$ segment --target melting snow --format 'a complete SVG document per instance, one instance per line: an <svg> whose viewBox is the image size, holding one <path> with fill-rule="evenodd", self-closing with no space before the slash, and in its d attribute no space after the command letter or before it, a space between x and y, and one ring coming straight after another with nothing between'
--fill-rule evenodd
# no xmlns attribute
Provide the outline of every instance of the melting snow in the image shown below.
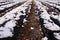
<svg viewBox="0 0 60 40"><path fill-rule="evenodd" d="M56 15L54 15L55 13L52 13L50 14L52 18L57 19L60 23L60 14L57 14L56 12Z"/></svg>
<svg viewBox="0 0 60 40"><path fill-rule="evenodd" d="M45 28L49 29L50 30L54 30L55 31L60 30L60 27L57 25L53 23L55 22L52 22L52 23L47 20L44 20L44 24L43 24Z"/></svg>
<svg viewBox="0 0 60 40"><path fill-rule="evenodd" d="M49 40L47 39L49 38L45 37L40 40Z"/></svg>
<svg viewBox="0 0 60 40"><path fill-rule="evenodd" d="M35 29L33 28L35 27L31 27L31 30Z"/></svg>
<svg viewBox="0 0 60 40"><path fill-rule="evenodd" d="M58 38L56 39L60 40L60 33L53 33L55 38Z"/></svg>
<svg viewBox="0 0 60 40"><path fill-rule="evenodd" d="M26 18L25 18L23 22L24 23L27 21Z"/></svg>
<svg viewBox="0 0 60 40"><path fill-rule="evenodd" d="M59 9L60 9L60 5L59 7L58 5L47 2L46 3L53 7L55 7Z"/></svg>
<svg viewBox="0 0 60 40"><path fill-rule="evenodd" d="M50 19L50 17L54 17L53 18L58 20L60 23L60 14L53 15L56 13L52 12L51 14L48 13L45 7L42 7L43 5L37 1L34 2L38 2L36 4L40 12L43 12L41 13L40 14L40 18L44 19L43 20L43 24L46 29L53 31L60 31L60 27L56 24L55 24L53 20ZM60 40L60 33L57 33L53 32L54 37L59 40ZM60 8L60 6L53 4L48 4L57 8ZM45 37L40 40L49 40L47 39L49 38Z"/></svg>
<svg viewBox="0 0 60 40"><path fill-rule="evenodd" d="M11 30L5 27L0 27L0 38L8 37L12 37L13 35L11 31L9 31Z"/></svg>
<svg viewBox="0 0 60 40"><path fill-rule="evenodd" d="M46 28L53 31L53 30L57 30L55 31L60 30L60 27L53 22L50 18L50 16L47 12L46 10L42 10L45 12L41 13L41 15L40 15L43 20L44 18L44 22L43 23L45 24L43 24L45 28Z"/></svg>
<svg viewBox="0 0 60 40"><path fill-rule="evenodd" d="M16 22L18 21L15 20L19 20L21 15L26 15L25 10L26 8L27 10L28 6L31 2L31 1L32 0L28 1L22 5L12 10L4 15L5 16L0 17L0 25L4 23L5 21L6 23L5 22L4 26L0 26L0 38L11 37L15 34L11 33L14 31L14 27L16 26ZM22 10L24 13L21 13ZM24 21L26 21L25 18ZM25 7L25 5L26 5L26 6ZM7 21L8 22L6 22L6 21Z"/></svg>
<svg viewBox="0 0 60 40"><path fill-rule="evenodd" d="M43 11L40 15L40 16L43 20L43 24L45 28L50 29L48 30L56 31L60 30L60 27L57 25L50 19L51 15L49 14L48 13L45 9L46 8L42 7L42 4L38 2L36 5L37 5L39 10L42 11ZM36 2L37 2L37 1L36 0ZM40 7L40 5L41 5L41 6ZM57 16L56 15L56 17L57 17Z"/></svg>

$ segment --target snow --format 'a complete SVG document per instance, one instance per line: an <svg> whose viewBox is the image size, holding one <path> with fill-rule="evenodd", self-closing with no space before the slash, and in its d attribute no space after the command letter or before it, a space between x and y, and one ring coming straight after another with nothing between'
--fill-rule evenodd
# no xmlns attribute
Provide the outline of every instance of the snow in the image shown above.
<svg viewBox="0 0 60 40"><path fill-rule="evenodd" d="M54 0L52 1L52 0L48 2L51 2L56 4L60 4L60 0Z"/></svg>
<svg viewBox="0 0 60 40"><path fill-rule="evenodd" d="M43 24L45 28L49 29L50 30L60 30L60 27L53 22L50 18L50 16L47 12L46 10L42 10L45 12L41 13L41 15L40 15L43 20L44 18L44 22L43 23L45 24ZM51 24L51 22L52 22L52 23Z"/></svg>
<svg viewBox="0 0 60 40"><path fill-rule="evenodd" d="M42 5L39 1L35 1L36 5L38 8L39 9L40 9Z"/></svg>
<svg viewBox="0 0 60 40"><path fill-rule="evenodd" d="M7 22L4 26L5 27L7 27L12 28L16 26L16 21L15 20L11 20Z"/></svg>
<svg viewBox="0 0 60 40"><path fill-rule="evenodd" d="M8 37L12 37L13 35L10 31L10 29L4 27L0 27L0 38Z"/></svg>
<svg viewBox="0 0 60 40"><path fill-rule="evenodd" d="M26 10L24 10L28 8L28 4L30 8L29 8L29 11L28 12L30 12L31 6L29 4L31 4L31 0L30 0L26 2L24 4L10 11L10 12L7 13L4 16L0 17L0 25L2 25L4 22L6 22L3 26L0 26L0 38L12 37L14 34L13 33L14 32L14 27L16 26L17 20L19 20L21 15L24 15L25 17L26 13L25 12L26 12ZM54 15L54 12L52 12L51 14L48 14L48 12L46 10L48 8L45 6L43 6L41 2L35 1L36 2L36 5L38 7L39 11L42 11L41 14L39 15L41 19L42 18L43 19L43 24L45 28L47 28L48 30L51 30L51 31L57 31L60 30L60 27L54 23L54 22L50 19L50 17L53 17L54 19L57 19L60 22L60 14L59 15ZM13 4L7 4L7 5L0 6L0 10L3 10L4 8L7 8L12 6L15 5L16 3L13 3ZM57 38L58 40L60 40L60 33L54 33L54 37ZM55 7L59 8L60 6L58 6L54 4L49 4L53 6L54 5ZM42 40L48 40L48 38L47 37L42 38ZM23 23L27 21L26 18L24 19ZM34 27L30 27L31 30L33 30L34 29ZM21 26L24 27L24 25ZM23 13L21 11L23 11ZM28 16L27 17L28 17ZM7 21L7 22L6 21ZM41 30L41 29L40 29Z"/></svg>
<svg viewBox="0 0 60 40"><path fill-rule="evenodd" d="M50 19L51 15L49 14L48 14L47 10L43 7L41 6L44 6L40 3L36 3L36 5L37 5L39 10L43 12L40 14L40 18L44 19L43 20L43 23L44 27L48 29L53 31L57 31L60 30L60 27L57 25ZM38 2L37 0L36 2Z"/></svg>
<svg viewBox="0 0 60 40"><path fill-rule="evenodd" d="M46 3L53 7L57 7L56 8L60 9L60 5L59 7L58 5L47 2L44 3Z"/></svg>
<svg viewBox="0 0 60 40"><path fill-rule="evenodd" d="M0 0L0 2L23 2L28 0Z"/></svg>
<svg viewBox="0 0 60 40"><path fill-rule="evenodd" d="M48 9L42 5L43 4L37 1L35 1L38 8L41 13L40 14L40 18L42 18L43 22L42 22L44 27L49 30L54 31L60 31L60 27L60 26L59 26L56 24L54 22L50 17L51 17L58 20L60 23L60 14L53 12L48 13L46 9ZM60 40L60 32L59 33L53 32L53 34L56 39ZM48 4L57 8L60 8L60 6L59 6L55 4L48 3ZM40 40L49 40L47 39L49 38L45 37ZM46 35L50 36L49 33Z"/></svg>
<svg viewBox="0 0 60 40"><path fill-rule="evenodd" d="M12 0L15 2L23 2L28 0Z"/></svg>
<svg viewBox="0 0 60 40"><path fill-rule="evenodd" d="M0 7L0 10L4 10L5 9Z"/></svg>
<svg viewBox="0 0 60 40"><path fill-rule="evenodd" d="M58 4L60 4L60 0L39 0L37 1L48 2L46 1Z"/></svg>
<svg viewBox="0 0 60 40"><path fill-rule="evenodd" d="M12 7L12 6L17 4L17 2L13 2L15 3L12 3L5 5L0 6L0 10L3 10L7 8ZM19 2L18 1L18 3L19 3Z"/></svg>
<svg viewBox="0 0 60 40"><path fill-rule="evenodd" d="M26 18L25 18L23 22L24 23L27 21Z"/></svg>
<svg viewBox="0 0 60 40"><path fill-rule="evenodd" d="M0 26L0 38L12 37L14 34L13 34L14 28L16 25L17 22L16 20L19 20L21 15L26 15L25 11L26 12L25 9L27 9L29 4L31 3L31 0L26 2L24 4L10 11L10 12L6 13L4 16L0 17L0 25L2 25L5 21L6 23L3 26ZM20 12L23 11L23 13ZM26 21L25 18L24 21ZM27 5L25 6L25 5ZM6 22L7 21L7 22Z"/></svg>
<svg viewBox="0 0 60 40"><path fill-rule="evenodd" d="M41 14L41 18L46 19L50 19L50 15L44 10L45 11Z"/></svg>
<svg viewBox="0 0 60 40"><path fill-rule="evenodd" d="M12 6L17 4L21 2L28 1L26 0L21 0L23 1L19 0L21 1L13 0L13 1L9 3L11 4L7 4L9 1L4 3L0 3L0 5L3 5L1 6L0 6L0 10L3 10L7 8L12 7ZM7 5L4 5L2 4L6 4Z"/></svg>
<svg viewBox="0 0 60 40"><path fill-rule="evenodd" d="M11 19L18 20L19 18L17 19L17 17L19 17L20 15L26 15L25 13L21 13L20 11L22 11L25 12L25 9L27 9L28 6L30 4L27 2L22 5L10 11L10 12L6 13L4 16L0 17L0 24L3 24L6 21ZM15 15L17 13L17 15ZM14 18L15 16L16 18ZM28 4L27 4L28 3ZM27 4L27 5L26 4ZM25 5L26 5L26 6ZM27 6L27 7L26 6Z"/></svg>
<svg viewBox="0 0 60 40"><path fill-rule="evenodd" d="M0 3L0 6L10 4L15 2L2 2L4 3Z"/></svg>
<svg viewBox="0 0 60 40"><path fill-rule="evenodd" d="M44 12L45 13L41 13L41 15L40 15L43 20L44 18L44 22L43 23L45 24L43 24L45 28L46 28L53 31L54 29L54 31L57 30L55 31L60 30L60 27L53 22L50 18L50 15L48 13ZM50 22L50 20L51 20L51 21Z"/></svg>
<svg viewBox="0 0 60 40"><path fill-rule="evenodd" d="M24 25L21 26L24 27Z"/></svg>
<svg viewBox="0 0 60 40"><path fill-rule="evenodd" d="M49 38L45 37L40 40L49 40L47 39Z"/></svg>
<svg viewBox="0 0 60 40"><path fill-rule="evenodd" d="M42 19L44 19L44 22L43 22L44 24L43 25L45 26L45 28L49 29L49 30L56 30L57 31L57 30L60 30L60 27L57 25L50 19L50 15L48 14L46 10L43 10L45 12L41 13L41 15L40 15ZM51 20L51 21L50 20ZM50 21L50 22L49 21ZM52 23L51 23L52 22Z"/></svg>
<svg viewBox="0 0 60 40"><path fill-rule="evenodd" d="M55 38L59 40L60 40L60 33L53 33Z"/></svg>
<svg viewBox="0 0 60 40"><path fill-rule="evenodd" d="M57 19L60 23L60 14L54 13L56 12L51 12L50 14L52 18ZM54 15L55 14L57 15Z"/></svg>
<svg viewBox="0 0 60 40"><path fill-rule="evenodd" d="M31 30L35 29L33 28L35 27L30 27Z"/></svg>
<svg viewBox="0 0 60 40"><path fill-rule="evenodd" d="M54 31L60 30L60 27L57 25L48 21L49 20L44 20L44 24L43 24L45 28L46 28L50 30L56 30Z"/></svg>

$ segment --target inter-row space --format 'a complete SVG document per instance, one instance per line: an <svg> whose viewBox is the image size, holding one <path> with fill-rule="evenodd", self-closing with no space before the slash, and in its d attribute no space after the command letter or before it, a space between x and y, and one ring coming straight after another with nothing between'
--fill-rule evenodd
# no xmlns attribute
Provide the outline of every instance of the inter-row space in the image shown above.
<svg viewBox="0 0 60 40"><path fill-rule="evenodd" d="M17 32L16 26L17 27L21 27L22 24L25 20L24 19L26 15L27 9L29 9L29 5L31 2L32 1L28 1L26 2L20 6L14 9L9 12L7 12L4 16L0 17L0 38L12 37L15 33L14 32ZM29 11L28 10L28 12L29 12ZM14 30L14 28L15 28L15 29ZM16 30L16 31L15 31L15 30Z"/></svg>
<svg viewBox="0 0 60 40"><path fill-rule="evenodd" d="M47 12L47 10L45 9L48 8L46 5L46 8L45 8L41 2L35 1L37 6L39 10L38 14L39 14L41 25L42 30L44 35L44 39L43 37L42 40L58 40L56 39L60 40L60 34L59 36L60 32L59 34L60 30L60 14L59 14L55 12Z"/></svg>

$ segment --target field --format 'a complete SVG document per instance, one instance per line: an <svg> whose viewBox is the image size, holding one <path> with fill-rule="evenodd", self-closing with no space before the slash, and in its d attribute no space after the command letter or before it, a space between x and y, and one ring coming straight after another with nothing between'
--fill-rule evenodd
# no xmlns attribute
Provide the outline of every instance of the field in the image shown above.
<svg viewBox="0 0 60 40"><path fill-rule="evenodd" d="M59 1L55 0L52 0L54 1L50 0L51 1L46 0L45 1L41 0L23 0L25 1L21 0L23 1L18 0L20 1L16 0L3 0L5 1L1 0L0 3L0 40L60 40L60 1L58 0Z"/></svg>

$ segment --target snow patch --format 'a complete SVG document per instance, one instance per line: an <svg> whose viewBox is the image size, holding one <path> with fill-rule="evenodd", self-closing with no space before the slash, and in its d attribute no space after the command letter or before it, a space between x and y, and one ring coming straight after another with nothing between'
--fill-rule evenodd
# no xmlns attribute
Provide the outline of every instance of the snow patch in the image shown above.
<svg viewBox="0 0 60 40"><path fill-rule="evenodd" d="M60 40L60 33L53 33L55 38L58 38L56 39Z"/></svg>
<svg viewBox="0 0 60 40"><path fill-rule="evenodd" d="M49 40L47 39L49 38L45 37L40 40Z"/></svg>
<svg viewBox="0 0 60 40"><path fill-rule="evenodd" d="M29 28L32 30L35 28L33 27Z"/></svg>

